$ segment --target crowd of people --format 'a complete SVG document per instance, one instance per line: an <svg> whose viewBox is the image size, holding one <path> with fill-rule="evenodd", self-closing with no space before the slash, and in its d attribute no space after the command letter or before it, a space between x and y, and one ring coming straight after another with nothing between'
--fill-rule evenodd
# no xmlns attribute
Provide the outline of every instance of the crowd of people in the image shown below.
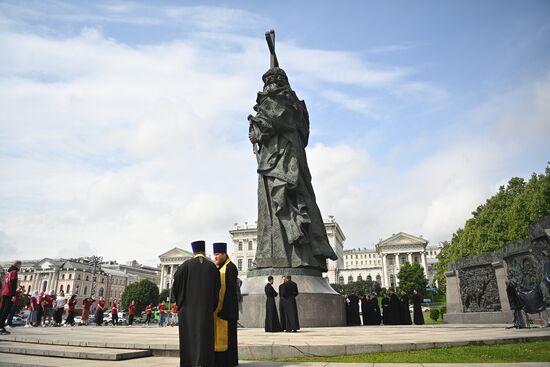
<svg viewBox="0 0 550 367"><path fill-rule="evenodd" d="M120 324L119 315L123 314L128 316L127 322L129 326L133 326L136 315L136 303L132 301L125 312L119 312L120 305L116 299L112 300L108 305L104 297L99 297L97 300L90 296L83 299L79 307L76 293L67 297L62 289L57 295L53 289L49 292L34 292L29 295L29 303L24 312L26 316L25 327L49 327L72 326L77 325L75 318L80 310L81 315L78 325L85 326L92 324L99 326L106 324L105 315L110 315L110 325L115 326ZM23 288L17 285L17 276L21 266L21 261L16 261L8 270L2 288L2 297L0 305L0 334L10 334L14 317L21 308L18 304L23 293ZM174 326L178 324L178 304L173 303L169 310L162 301L156 308L158 313L158 326ZM153 321L153 307L150 303L145 310L145 326L149 326ZM90 323L90 315L94 315Z"/></svg>
<svg viewBox="0 0 550 367"><path fill-rule="evenodd" d="M371 325L411 325L413 324L420 325L424 324L424 318L421 305L422 299L420 293L416 290L413 291L412 301L413 309L413 318L411 319L409 298L408 293L404 290L400 292L400 298L393 290L389 289L385 294L381 301L381 308L379 303L377 294L373 292L368 294L359 296L354 290L346 297L346 317L348 326Z"/></svg>

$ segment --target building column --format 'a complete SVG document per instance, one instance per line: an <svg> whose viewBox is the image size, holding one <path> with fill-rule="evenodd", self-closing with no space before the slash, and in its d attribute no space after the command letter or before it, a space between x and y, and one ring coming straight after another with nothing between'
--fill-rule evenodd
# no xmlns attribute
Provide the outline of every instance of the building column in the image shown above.
<svg viewBox="0 0 550 367"><path fill-rule="evenodd" d="M410 265L411 264L413 263L412 254L413 253L407 253L408 257L408 261Z"/></svg>
<svg viewBox="0 0 550 367"><path fill-rule="evenodd" d="M161 265L161 269L160 284L159 288L161 292L164 288L164 282L165 270L165 266L163 265Z"/></svg>
<svg viewBox="0 0 550 367"><path fill-rule="evenodd" d="M422 252L421 255L422 264L424 268L424 272L426 276L427 279L428 277L428 270L427 266L426 253L424 252Z"/></svg>
<svg viewBox="0 0 550 367"><path fill-rule="evenodd" d="M382 267L383 277L381 286L387 288L388 281L387 266L386 254L382 254Z"/></svg>
<svg viewBox="0 0 550 367"><path fill-rule="evenodd" d="M169 284L170 288L173 282L173 280L175 269L175 265L171 265L170 278L169 280Z"/></svg>

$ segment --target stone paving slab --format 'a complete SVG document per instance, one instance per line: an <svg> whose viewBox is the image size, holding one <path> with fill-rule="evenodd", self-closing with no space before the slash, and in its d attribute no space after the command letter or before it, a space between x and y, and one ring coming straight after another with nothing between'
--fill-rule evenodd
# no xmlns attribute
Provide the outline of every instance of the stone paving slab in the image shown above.
<svg viewBox="0 0 550 367"><path fill-rule="evenodd" d="M2 341L0 344L0 353L6 353L41 356L79 359L102 360L116 361L137 358L147 357L152 355L151 350L114 349L108 348L98 348L66 346L56 345L23 343Z"/></svg>
<svg viewBox="0 0 550 367"><path fill-rule="evenodd" d="M252 360L314 356L347 355L364 353L415 350L440 347L517 342L550 339L550 328L516 329L506 329L504 325L463 325L459 327L452 325L426 325L422 326L368 326L321 328L306 328L297 333L266 333L261 329L238 329L239 358ZM50 328L15 328L10 336L0 336L0 340L46 344L125 349L149 349L156 356L178 357L178 328L140 327L101 327L89 326L84 327Z"/></svg>

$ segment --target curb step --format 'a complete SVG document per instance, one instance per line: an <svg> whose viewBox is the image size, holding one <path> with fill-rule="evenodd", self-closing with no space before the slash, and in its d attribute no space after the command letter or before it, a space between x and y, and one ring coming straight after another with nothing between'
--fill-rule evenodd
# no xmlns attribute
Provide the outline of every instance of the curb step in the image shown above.
<svg viewBox="0 0 550 367"><path fill-rule="evenodd" d="M151 350L143 350L121 349L102 348L82 347L51 345L34 344L26 343L2 342L0 345L0 353L8 353L13 354L55 357L92 360L115 361L148 357L152 355Z"/></svg>

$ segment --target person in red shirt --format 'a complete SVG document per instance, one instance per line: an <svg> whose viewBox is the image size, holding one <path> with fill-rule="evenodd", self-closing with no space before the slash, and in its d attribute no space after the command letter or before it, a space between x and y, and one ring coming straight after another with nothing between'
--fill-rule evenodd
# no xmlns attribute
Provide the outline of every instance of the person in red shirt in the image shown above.
<svg viewBox="0 0 550 367"><path fill-rule="evenodd" d="M133 324L134 317L135 313L135 302L133 299L128 309L129 311L129 326L132 326Z"/></svg>
<svg viewBox="0 0 550 367"><path fill-rule="evenodd" d="M118 310L117 306L116 299L114 299L111 305L112 327L113 326L118 325Z"/></svg>
<svg viewBox="0 0 550 367"><path fill-rule="evenodd" d="M171 325L172 327L178 324L178 307L176 303L173 303L172 306L172 318Z"/></svg>
<svg viewBox="0 0 550 367"><path fill-rule="evenodd" d="M103 324L103 317L106 303L102 296L101 298L100 296L98 303L97 302L96 319L96 325L98 326L102 326Z"/></svg>
<svg viewBox="0 0 550 367"><path fill-rule="evenodd" d="M150 325L152 314L152 306L150 303L147 307L146 305L145 313L146 311L146 318L145 325L148 327Z"/></svg>
<svg viewBox="0 0 550 367"><path fill-rule="evenodd" d="M38 292L35 291L30 298L30 301L28 309L29 309L30 313L27 319L27 322L25 326L26 327L36 326L36 323L39 305L38 298Z"/></svg>
<svg viewBox="0 0 550 367"><path fill-rule="evenodd" d="M6 273L4 286L2 292L2 307L0 313L0 334L11 334L5 328L5 322L8 317L12 307L12 304L16 302L16 293L17 289L18 273L21 267L22 262L18 260L8 269Z"/></svg>
<svg viewBox="0 0 550 367"><path fill-rule="evenodd" d="M44 321L43 326L46 326L46 321L48 322L47 326L53 326L53 325L52 321L54 312L53 308L53 304L55 297L55 291L51 289L50 293L45 295L42 300L42 305L44 312Z"/></svg>
<svg viewBox="0 0 550 367"><path fill-rule="evenodd" d="M83 300L82 322L80 323L83 325L88 325L89 315L91 306L95 301L93 298L89 297L88 297Z"/></svg>
<svg viewBox="0 0 550 367"><path fill-rule="evenodd" d="M77 304L76 294L73 294L67 303L68 305L68 315L65 322L65 326L69 325L74 326L75 324L74 320L76 304Z"/></svg>
<svg viewBox="0 0 550 367"><path fill-rule="evenodd" d="M164 322L166 314L165 313L165 307L163 302L161 303L160 303L158 307L159 315L159 327L160 327L164 326Z"/></svg>

